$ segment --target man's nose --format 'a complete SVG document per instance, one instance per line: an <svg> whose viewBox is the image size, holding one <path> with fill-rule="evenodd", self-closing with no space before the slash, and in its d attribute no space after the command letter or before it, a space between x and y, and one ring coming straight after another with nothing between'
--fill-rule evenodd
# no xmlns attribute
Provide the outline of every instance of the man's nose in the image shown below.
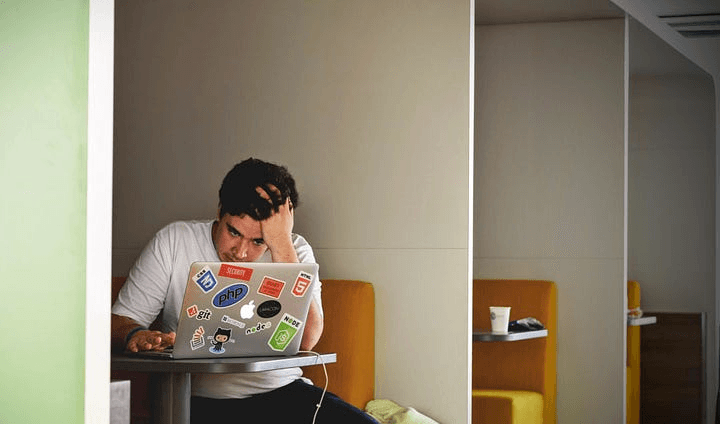
<svg viewBox="0 0 720 424"><path fill-rule="evenodd" d="M238 259L242 259L246 258L248 254L249 242L246 240L242 240L236 245L233 253Z"/></svg>

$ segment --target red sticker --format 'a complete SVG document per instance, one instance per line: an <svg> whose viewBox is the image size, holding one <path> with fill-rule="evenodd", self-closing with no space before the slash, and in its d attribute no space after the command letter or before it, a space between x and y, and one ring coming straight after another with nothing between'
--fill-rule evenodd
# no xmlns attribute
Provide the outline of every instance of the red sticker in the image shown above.
<svg viewBox="0 0 720 424"><path fill-rule="evenodd" d="M279 298L285 284L285 282L278 280L265 276L262 281L257 292L274 298Z"/></svg>
<svg viewBox="0 0 720 424"><path fill-rule="evenodd" d="M307 290L310 285L312 278L312 276L301 271L296 280L292 290L292 294L297 297L303 297Z"/></svg>
<svg viewBox="0 0 720 424"><path fill-rule="evenodd" d="M187 313L190 318L192 318L198 314L198 309L197 305L193 305L188 308L187 309Z"/></svg>
<svg viewBox="0 0 720 424"><path fill-rule="evenodd" d="M219 271L218 275L220 276L232 278L241 280L245 281L249 281L252 275L253 271L252 269L236 266L226 264L222 264Z"/></svg>

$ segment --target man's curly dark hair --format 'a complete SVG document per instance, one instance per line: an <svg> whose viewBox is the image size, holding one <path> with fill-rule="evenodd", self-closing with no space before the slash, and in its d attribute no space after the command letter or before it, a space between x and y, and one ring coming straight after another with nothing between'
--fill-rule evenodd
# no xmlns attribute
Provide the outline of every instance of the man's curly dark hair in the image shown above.
<svg viewBox="0 0 720 424"><path fill-rule="evenodd" d="M219 191L219 197L220 217L227 213L234 216L247 215L258 221L266 219L272 215L289 197L292 209L299 205L299 198L294 180L286 167L277 165L253 158L249 158L235 165L224 178ZM270 197L271 201L266 200L257 193L256 187L262 188ZM270 186L274 186L277 190L272 190Z"/></svg>

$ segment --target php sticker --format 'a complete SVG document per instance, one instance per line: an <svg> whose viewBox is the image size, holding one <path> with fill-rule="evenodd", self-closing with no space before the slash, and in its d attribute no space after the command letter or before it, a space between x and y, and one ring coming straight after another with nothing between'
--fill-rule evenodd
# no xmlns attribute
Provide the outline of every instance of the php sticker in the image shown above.
<svg viewBox="0 0 720 424"><path fill-rule="evenodd" d="M222 264L218 273L219 276L237 279L245 281L250 281L253 271L252 269L243 267L235 266L227 264Z"/></svg>
<svg viewBox="0 0 720 424"><path fill-rule="evenodd" d="M224 288L215 295L212 302L215 307L220 308L225 308L233 305L237 303L245 297L249 291L247 284L239 283Z"/></svg>
<svg viewBox="0 0 720 424"><path fill-rule="evenodd" d="M192 338L190 342L191 350L195 350L204 346L205 344L205 340L203 336L205 332L203 326L199 326L195 331Z"/></svg>
<svg viewBox="0 0 720 424"><path fill-rule="evenodd" d="M257 292L276 299L279 298L285 284L285 282L265 276L262 281Z"/></svg>
<svg viewBox="0 0 720 424"><path fill-rule="evenodd" d="M292 294L297 297L303 297L311 283L312 279L311 275L304 272L300 272L296 280L292 290Z"/></svg>
<svg viewBox="0 0 720 424"><path fill-rule="evenodd" d="M199 285L202 290L206 293L210 291L216 286L217 282L216 278L208 266L205 266L192 277L193 281Z"/></svg>
<svg viewBox="0 0 720 424"><path fill-rule="evenodd" d="M292 341L302 324L302 322L288 314L285 313L267 344L275 351L284 351L289 343Z"/></svg>
<svg viewBox="0 0 720 424"><path fill-rule="evenodd" d="M275 316L279 313L281 309L281 305L278 301L274 300L269 300L262 303L258 306L257 311L258 316L265 318L270 318Z"/></svg>

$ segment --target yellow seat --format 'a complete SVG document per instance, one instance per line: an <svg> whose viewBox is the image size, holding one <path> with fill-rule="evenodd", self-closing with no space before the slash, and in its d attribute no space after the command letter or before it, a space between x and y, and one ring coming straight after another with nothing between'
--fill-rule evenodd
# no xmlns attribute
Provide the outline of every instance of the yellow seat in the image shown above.
<svg viewBox="0 0 720 424"><path fill-rule="evenodd" d="M367 403L374 398L375 360L374 327L374 292L372 284L366 282L346 280L328 280L322 279L322 297L324 316L324 330L320 340L313 350L319 352L337 352L337 362L327 366L329 381L328 390L360 409L364 409ZM303 367L304 376L309 378L318 386L322 387L326 379L321 366Z"/></svg>
<svg viewBox="0 0 720 424"><path fill-rule="evenodd" d="M543 398L540 393L528 391L504 390L473 390L472 395L472 405L473 411L472 424L495 424L499 423L522 424L542 424L543 406ZM475 411L482 411L482 413L475 413Z"/></svg>
<svg viewBox="0 0 720 424"><path fill-rule="evenodd" d="M472 381L472 424L485 423L501 424L524 423L556 424L557 316L557 286L551 281L528 280L494 280L476 279L473 283L473 329L490 330L489 306L511 306L511 320L533 317L541 321L548 330L548 337L510 342L473 342Z"/></svg>

